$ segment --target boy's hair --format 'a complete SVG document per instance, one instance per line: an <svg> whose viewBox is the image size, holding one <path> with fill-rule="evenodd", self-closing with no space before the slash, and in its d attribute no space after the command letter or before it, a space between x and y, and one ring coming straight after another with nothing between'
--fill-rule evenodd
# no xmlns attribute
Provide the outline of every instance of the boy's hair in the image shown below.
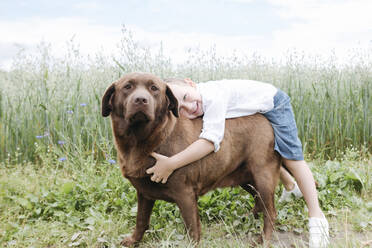
<svg viewBox="0 0 372 248"><path fill-rule="evenodd" d="M164 82L168 83L166 84L182 85L187 85L187 83L184 79L174 78L168 78L163 80L165 81Z"/></svg>

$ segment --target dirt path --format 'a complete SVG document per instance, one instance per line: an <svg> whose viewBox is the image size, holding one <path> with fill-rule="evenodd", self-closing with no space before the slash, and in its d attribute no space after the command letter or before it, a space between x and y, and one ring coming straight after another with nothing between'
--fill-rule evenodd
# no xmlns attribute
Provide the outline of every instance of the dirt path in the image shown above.
<svg viewBox="0 0 372 248"><path fill-rule="evenodd" d="M345 248L355 248L359 247L366 248L372 248L372 231L358 232L353 230L351 224L346 224L336 220L338 219L334 218L329 220L330 224L330 248L336 247ZM279 248L295 247L297 248L308 247L308 231L301 234L297 234L292 232L285 232L277 231L273 233L272 247ZM243 238L244 242L252 244L252 238ZM252 246L255 247L255 245Z"/></svg>
<svg viewBox="0 0 372 248"><path fill-rule="evenodd" d="M330 220L330 247L351 247L349 248L359 247L372 248L372 232L359 232L353 231L351 225L344 225L344 223L338 223L334 220ZM274 247L308 247L308 233L306 232L300 235L290 232L275 232L272 243Z"/></svg>

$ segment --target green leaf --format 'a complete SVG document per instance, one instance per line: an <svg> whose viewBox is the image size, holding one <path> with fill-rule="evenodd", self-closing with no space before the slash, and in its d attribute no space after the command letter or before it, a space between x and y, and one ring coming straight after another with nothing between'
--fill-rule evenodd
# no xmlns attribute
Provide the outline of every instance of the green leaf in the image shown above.
<svg viewBox="0 0 372 248"><path fill-rule="evenodd" d="M63 184L61 188L60 187L60 192L66 194L68 194L72 192L74 187L75 187L75 183L73 182L68 182L64 184Z"/></svg>
<svg viewBox="0 0 372 248"><path fill-rule="evenodd" d="M69 244L68 246L71 247L79 246L81 243L81 241L77 241L79 242L74 242Z"/></svg>
<svg viewBox="0 0 372 248"><path fill-rule="evenodd" d="M337 173L332 173L329 177L330 182L333 183L337 181L339 181L337 180L343 177L343 176L342 172L335 172Z"/></svg>
<svg viewBox="0 0 372 248"><path fill-rule="evenodd" d="M32 203L37 203L39 199L38 198L38 197L32 194L28 194L27 197Z"/></svg>
<svg viewBox="0 0 372 248"><path fill-rule="evenodd" d="M277 227L280 231L287 232L288 231L288 227L286 225L282 225Z"/></svg>
<svg viewBox="0 0 372 248"><path fill-rule="evenodd" d="M366 228L368 225L368 223L363 221L359 223L359 226L362 228Z"/></svg>
<svg viewBox="0 0 372 248"><path fill-rule="evenodd" d="M90 225L94 225L95 223L95 219L92 217L88 217L85 221L86 223Z"/></svg>
<svg viewBox="0 0 372 248"><path fill-rule="evenodd" d="M71 238L71 241L75 241L81 234L81 232L76 232L78 233L73 234Z"/></svg>
<svg viewBox="0 0 372 248"><path fill-rule="evenodd" d="M35 211L36 214L39 215L40 215L41 211L41 208L37 208Z"/></svg>
<svg viewBox="0 0 372 248"><path fill-rule="evenodd" d="M159 230L161 228L161 224L157 223L159 224L157 224L153 226L154 230Z"/></svg>
<svg viewBox="0 0 372 248"><path fill-rule="evenodd" d="M19 198L18 201L21 206L29 210L33 209L32 208L32 204L27 199Z"/></svg>
<svg viewBox="0 0 372 248"><path fill-rule="evenodd" d="M233 223L233 226L238 226L241 222L239 220L235 220Z"/></svg>
<svg viewBox="0 0 372 248"><path fill-rule="evenodd" d="M351 168L349 172L345 174L345 179L353 184L354 188L359 192L361 192L362 188L364 187L363 184L362 180L358 173L352 169Z"/></svg>
<svg viewBox="0 0 372 248"><path fill-rule="evenodd" d="M40 103L39 106L45 110L47 110L46 106Z"/></svg>

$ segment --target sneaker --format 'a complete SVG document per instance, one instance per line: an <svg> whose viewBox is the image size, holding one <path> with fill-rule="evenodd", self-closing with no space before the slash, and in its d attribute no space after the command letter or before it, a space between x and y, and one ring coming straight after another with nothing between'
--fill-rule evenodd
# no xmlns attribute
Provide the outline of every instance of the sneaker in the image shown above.
<svg viewBox="0 0 372 248"><path fill-rule="evenodd" d="M303 195L298 186L296 182L294 182L294 186L292 190L288 191L284 188L284 189L281 196L279 200L279 202L289 202L291 198L292 193L293 194L295 198L299 198L303 196Z"/></svg>
<svg viewBox="0 0 372 248"><path fill-rule="evenodd" d="M324 248L328 246L329 244L329 226L328 222L326 218L322 218L310 217L308 226L309 228L309 248Z"/></svg>

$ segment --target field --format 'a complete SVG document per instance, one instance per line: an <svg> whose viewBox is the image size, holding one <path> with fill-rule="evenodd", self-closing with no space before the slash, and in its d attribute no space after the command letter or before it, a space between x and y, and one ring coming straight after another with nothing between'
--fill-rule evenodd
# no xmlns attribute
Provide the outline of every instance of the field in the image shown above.
<svg viewBox="0 0 372 248"><path fill-rule="evenodd" d="M302 53L290 52L282 63L264 60L258 56L238 57L233 54L229 57L218 57L214 48L206 51L190 51L186 63L176 65L165 56L162 49L154 52L140 46L129 33L125 33L120 45L121 53L111 58L98 53L95 57L87 58L79 54L79 49L71 43L64 59L53 57L48 44L41 44L39 53L33 56L20 52L10 72L0 71L0 247L117 247L124 234L130 233L135 224L136 206L136 194L134 188L122 177L118 168L109 119L100 117L100 99L106 87L125 73L135 71L151 72L161 77L188 77L197 82L226 78L245 78L269 82L287 92L292 100L300 137L303 143L305 156L311 167L318 185L320 204L331 224L332 247L367 247L372 245L372 72L371 51L355 51L347 64L338 65L335 58L304 57ZM260 220L254 220L250 212L254 203L253 198L242 190L236 189L220 189L209 193L200 198L199 206L203 227L203 236L200 247L247 247L263 227ZM139 247L194 247L186 233L178 210L173 204L157 201L151 220L151 227ZM285 204L276 202L278 213L276 247L285 247L294 243L296 247L306 247L307 229L307 213L304 201L300 199ZM277 188L277 199L281 193L282 187Z"/></svg>

